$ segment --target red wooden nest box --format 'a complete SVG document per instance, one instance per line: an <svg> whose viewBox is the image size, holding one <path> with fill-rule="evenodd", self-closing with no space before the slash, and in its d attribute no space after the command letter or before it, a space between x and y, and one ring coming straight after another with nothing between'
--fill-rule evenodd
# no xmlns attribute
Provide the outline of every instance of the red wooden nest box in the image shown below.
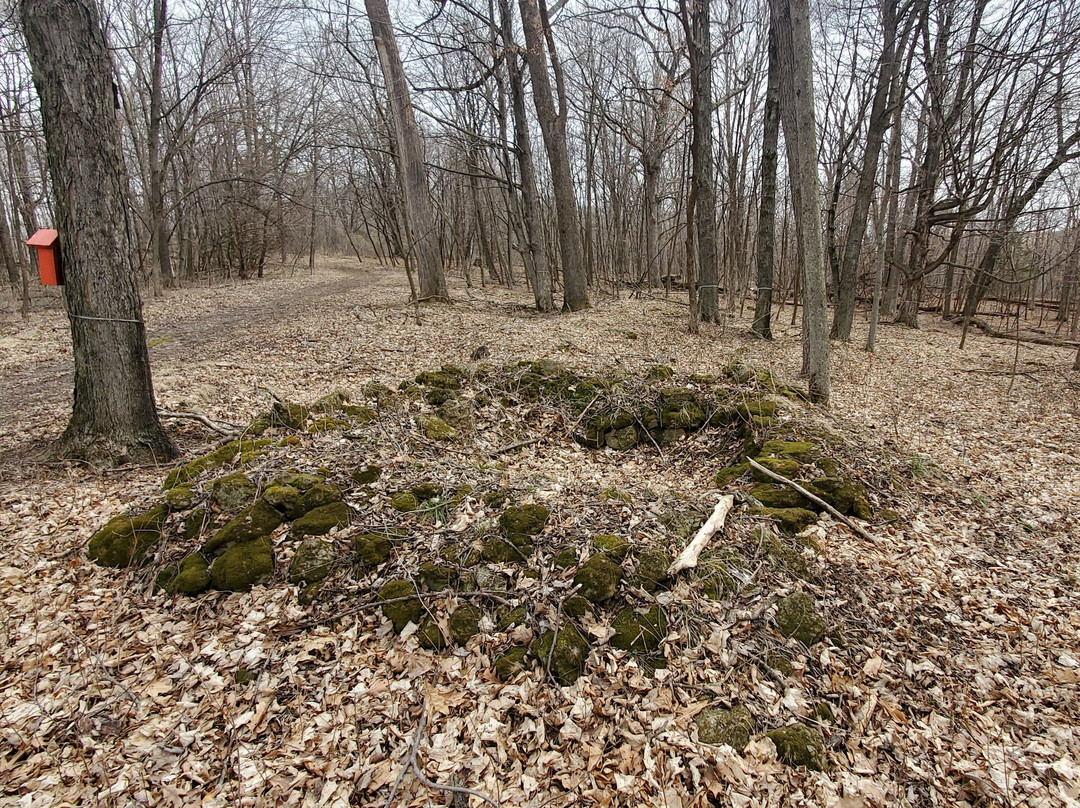
<svg viewBox="0 0 1080 808"><path fill-rule="evenodd" d="M64 276L58 231L54 229L40 229L25 243L29 246L37 249L40 278L43 285L55 286L64 284Z"/></svg>

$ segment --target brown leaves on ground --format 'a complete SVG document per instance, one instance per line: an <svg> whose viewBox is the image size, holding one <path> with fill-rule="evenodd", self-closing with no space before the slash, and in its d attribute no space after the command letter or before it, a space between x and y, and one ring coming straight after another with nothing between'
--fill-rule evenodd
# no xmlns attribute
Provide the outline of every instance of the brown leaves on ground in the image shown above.
<svg viewBox="0 0 1080 808"><path fill-rule="evenodd" d="M489 671L497 648L482 634L465 649L431 654L392 634L378 612L370 610L282 639L274 631L308 617L287 585L177 600L153 593L149 573L99 569L84 558L88 537L114 513L157 496L163 469L110 472L33 462L33 444L60 434L70 404L70 363L60 311L0 324L0 767L0 797L13 804L383 805L408 756L424 700L429 720L417 759L430 779L477 788L506 806L951 805L1072 806L1080 799L1080 614L1075 605L1080 589L1080 398L1070 350L1020 345L1019 374L1008 391L1015 345L975 334L959 354L957 329L926 318L924 331L885 327L873 357L850 345L834 345L834 410L817 421L856 443L840 459L902 518L872 528L872 544L827 520L820 523L825 571L810 588L846 633L798 658L790 677L770 673L748 628L765 626L767 603L696 640L668 636L669 667L652 675L597 637L588 673L571 689L554 688L537 670L502 685ZM680 374L715 372L737 357L796 379L801 348L793 329L769 344L750 339L745 316L687 335L685 303L661 295L598 300L588 313L540 316L527 310L527 292L454 287L455 305L424 307L416 325L400 271L355 269L332 261L316 275L177 292L145 306L158 396L168 409L195 409L223 422L245 422L267 406L266 387L285 398L308 402L336 388L354 392L372 377L388 384L447 362L463 364L483 345L495 364L545 356L586 368L673 365ZM534 443L501 458L518 484L531 478L536 498L616 488L632 496L562 512L560 530L573 531L606 507L629 525L649 506L646 488L707 501L708 480L728 458L710 457L704 443L673 450L658 464L644 447L624 455ZM743 755L696 742L693 717L706 706L745 700L758 706L756 736ZM819 721L833 768L827 775L789 769L778 762L763 730L799 720ZM450 804L450 794L429 792L407 774L395 800L400 805ZM197 424L170 425L193 451L204 436ZM466 450L442 457L449 471L479 461ZM673 611L691 591L682 583L660 600ZM538 433L552 425L553 414L537 408L529 417ZM407 462L407 446L388 445L387 460ZM807 718L821 701L834 713Z"/></svg>

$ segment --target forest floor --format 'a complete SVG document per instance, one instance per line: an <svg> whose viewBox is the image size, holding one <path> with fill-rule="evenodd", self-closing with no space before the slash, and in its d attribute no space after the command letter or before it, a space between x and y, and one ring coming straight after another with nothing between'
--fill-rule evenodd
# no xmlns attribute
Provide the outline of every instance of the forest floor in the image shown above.
<svg viewBox="0 0 1080 808"><path fill-rule="evenodd" d="M832 411L810 415L847 441L844 462L900 520L868 525L872 541L823 519L818 572L804 585L826 602L852 640L817 644L797 660L790 677L770 677L750 654L769 617L770 598L733 607L697 647L687 638L667 637L668 669L649 672L599 639L585 674L572 688L555 687L538 668L503 684L489 673L493 646L487 634L453 651L423 652L372 609L288 633L312 614L283 582L244 593L172 598L153 591L152 576L93 565L85 555L88 538L115 514L155 500L166 468L102 470L44 460L40 449L61 432L69 412L72 369L66 319L58 310L0 319L0 805L384 805L412 754L431 780L477 789L503 805L550 806L863 805L1080 806L1080 373L1070 372L1075 350L1004 341L973 332L960 353L958 328L925 314L922 331L884 325L875 355L861 351L866 325L860 322L851 344L834 345ZM689 335L685 296L597 297L591 311L547 316L530 312L528 291L451 285L454 304L424 306L417 325L402 271L328 258L314 272L177 292L144 303L155 385L161 407L243 425L268 408L271 394L306 403L339 388L355 396L370 379L390 385L445 363L464 365L482 345L494 365L546 358L592 371L670 365L678 374L715 373L737 358L797 382L801 345L788 308L778 314L777 338L768 344L748 337L749 310ZM465 448L410 456L409 443L392 436L370 458L402 474L419 467L452 478L468 466L559 510L569 533L599 516L631 530L661 498L678 493L709 511L717 498L710 479L730 459L712 454L704 435L660 456L649 446L622 453L586 450L567 440L542 440L495 460ZM831 766L824 774L783 766L763 731L809 717L815 700L829 703L833 716L820 722ZM743 753L698 741L693 716L713 702L755 704L755 735ZM410 773L401 777L395 805L482 804L425 786ZM193 421L168 422L188 457L211 449L215 437ZM345 440L327 436L302 447L304 460L343 450ZM692 594L683 586L656 599L668 609ZM617 502L598 502L597 493L611 488L628 494ZM240 667L257 673L250 683L233 676Z"/></svg>

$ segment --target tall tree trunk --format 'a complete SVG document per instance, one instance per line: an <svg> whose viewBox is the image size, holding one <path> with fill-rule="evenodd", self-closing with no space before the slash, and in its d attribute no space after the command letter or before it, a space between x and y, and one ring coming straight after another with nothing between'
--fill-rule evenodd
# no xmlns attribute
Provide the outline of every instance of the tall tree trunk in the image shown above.
<svg viewBox="0 0 1080 808"><path fill-rule="evenodd" d="M165 213L164 182L165 168L161 152L163 40L167 19L167 0L153 0L153 17L151 86L148 138L150 230L155 264L152 277L154 290L158 293L162 285L173 287L178 286L169 250L168 225Z"/></svg>
<svg viewBox="0 0 1080 808"><path fill-rule="evenodd" d="M771 339L771 310L774 281L775 222L778 136L780 127L779 66L775 31L770 24L768 51L768 76L764 110L764 133L760 166L761 182L761 197L758 220L757 235L756 274L757 296L752 330L764 339Z"/></svg>
<svg viewBox="0 0 1080 808"><path fill-rule="evenodd" d="M567 147L565 115L557 110L548 71L547 49L540 12L536 0L518 0L526 45L525 56L532 82L534 104L551 171L557 220L558 237L564 284L564 309L575 311L590 307L578 211Z"/></svg>
<svg viewBox="0 0 1080 808"><path fill-rule="evenodd" d="M827 303L818 178L816 128L812 72L812 59L808 0L770 0L772 24L777 32L777 49L780 68L780 107L787 148L789 174L793 197L803 285L803 343L804 367L812 400L828 407L830 392L830 381Z"/></svg>
<svg viewBox="0 0 1080 808"><path fill-rule="evenodd" d="M555 310L550 265L544 247L539 194L537 189L525 100L524 82L518 55L511 28L512 23L509 0L499 0L501 19L501 34L507 54L507 68L509 77L511 104L514 122L514 140L521 185L521 199L527 250L531 267L535 303L538 311L550 312Z"/></svg>
<svg viewBox="0 0 1080 808"><path fill-rule="evenodd" d="M850 339L854 316L858 269L877 174L882 142L892 117L888 102L897 68L896 47L896 0L885 0L882 4L884 45L879 64L877 83L872 101L865 148L851 221L847 231L845 246L839 272L831 337L845 341Z"/></svg>
<svg viewBox="0 0 1080 808"><path fill-rule="evenodd" d="M74 406L72 416L56 447L58 455L113 462L158 462L174 458L178 452L159 422L156 410L139 295L130 256L135 252L127 210L127 191L116 111L117 99L110 56L94 0L21 0L19 9L40 104L64 267L75 371Z"/></svg>
<svg viewBox="0 0 1080 808"><path fill-rule="evenodd" d="M698 310L702 321L715 323L719 320L718 291L716 197L712 119L713 104L712 91L712 55L710 21L710 0L680 0L683 22L686 29L691 80L691 118L693 129L692 150L693 164L692 181L695 199L695 227L697 236L698 290Z"/></svg>
<svg viewBox="0 0 1080 808"><path fill-rule="evenodd" d="M409 89L396 41L386 0L364 0L388 95L393 121L393 127L402 179L411 259L419 277L419 292L421 300L447 300L449 295L441 258L419 132L411 103Z"/></svg>

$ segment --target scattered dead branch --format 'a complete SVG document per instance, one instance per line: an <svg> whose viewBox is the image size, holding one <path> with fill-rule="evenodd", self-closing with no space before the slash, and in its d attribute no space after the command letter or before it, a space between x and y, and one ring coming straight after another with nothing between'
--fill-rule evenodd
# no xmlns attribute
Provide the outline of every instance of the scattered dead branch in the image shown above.
<svg viewBox="0 0 1080 808"><path fill-rule="evenodd" d="M720 499L706 523L702 526L668 570L668 577L673 576L683 570L696 567L699 555L713 535L722 530L727 516L734 505L734 495L724 495Z"/></svg>

